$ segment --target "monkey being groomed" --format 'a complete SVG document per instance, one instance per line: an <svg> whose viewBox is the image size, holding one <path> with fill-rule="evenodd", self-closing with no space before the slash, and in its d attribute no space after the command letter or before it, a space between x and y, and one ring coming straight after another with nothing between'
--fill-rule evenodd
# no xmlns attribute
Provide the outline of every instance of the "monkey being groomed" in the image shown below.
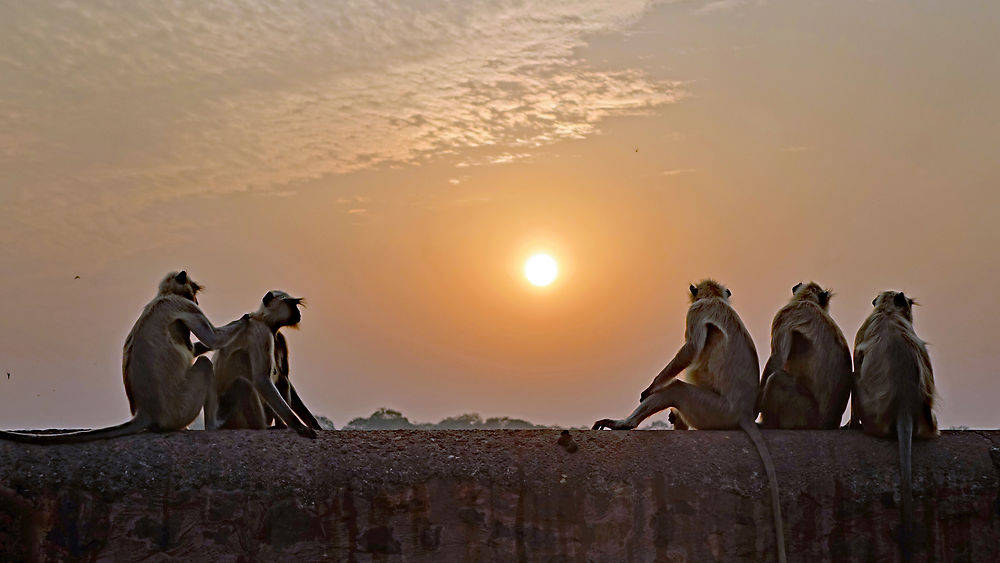
<svg viewBox="0 0 1000 563"><path fill-rule="evenodd" d="M158 294L144 309L126 339L123 349L123 380L133 418L119 426L61 434L28 434L12 432L0 432L0 439L40 444L75 443L135 434L146 431L164 432L184 429L195 420L212 389L213 371L211 362L206 358L194 359L196 354L190 338L192 332L200 340L199 350L215 349L226 345L248 326L249 319L247 315L220 328L214 327L198 306L196 295L202 288L182 271L169 273L160 283Z"/></svg>
<svg viewBox="0 0 1000 563"><path fill-rule="evenodd" d="M277 426L290 427L303 436L314 438L321 428L315 417L302 402L288 378L288 353L285 338L277 331L283 327L295 327L301 319L299 308L304 299L291 297L284 291L271 290L264 295L260 308L252 314L246 331L215 354L213 361L215 368L215 381L214 392L204 406L205 429L266 429L273 418Z"/></svg>
<svg viewBox="0 0 1000 563"><path fill-rule="evenodd" d="M852 376L851 353L844 335L828 312L829 303L832 293L813 282L795 284L792 299L774 317L771 333L771 353L763 372L759 405L763 428L806 429L836 429L839 425L850 395Z"/></svg>
<svg viewBox="0 0 1000 563"><path fill-rule="evenodd" d="M911 451L913 438L927 439L937 437L939 432L934 411L935 387L932 368L926 345L915 333L912 323L912 306L916 303L902 292L884 291L872 301L874 309L858 331L855 339L854 366L855 377L852 404L851 427L861 426L866 433L883 438L894 437L898 439L902 528L899 539L903 561L909 561L912 557L913 524Z"/></svg>
<svg viewBox="0 0 1000 563"><path fill-rule="evenodd" d="M770 484L778 561L785 562L783 528L777 482L771 457L754 420L759 381L759 365L753 341L738 315L728 302L732 292L713 280L704 280L696 286L690 285L691 303L686 320L685 343L673 359L641 394L640 404L628 418L622 420L604 419L594 422L593 429L608 428L622 430L633 429L649 416L671 407L684 426L699 429L742 429L749 435L761 458ZM675 378L685 367L688 383Z"/></svg>

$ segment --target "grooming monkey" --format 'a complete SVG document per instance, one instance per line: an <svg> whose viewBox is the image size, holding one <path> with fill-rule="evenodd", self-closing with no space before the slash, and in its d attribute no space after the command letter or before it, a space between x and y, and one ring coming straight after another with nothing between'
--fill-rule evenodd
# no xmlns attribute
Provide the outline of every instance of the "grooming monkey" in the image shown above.
<svg viewBox="0 0 1000 563"><path fill-rule="evenodd" d="M219 428L235 429L239 428L264 429L269 424L267 407L272 415L286 426L294 429L302 436L315 438L319 424L294 392L287 378L287 347L283 335L277 344L277 331L283 327L296 325L302 319L298 306L303 302L302 298L293 298L283 291L271 290L264 295L260 308L251 315L247 329L228 345L214 354L215 376L215 394L205 404L205 428L210 431ZM283 379L288 383L288 396L299 409L293 410L275 384ZM301 412L306 424L296 416L296 411ZM275 363L283 364L284 374Z"/></svg>
<svg viewBox="0 0 1000 563"><path fill-rule="evenodd" d="M687 316L684 345L671 361L642 393L639 405L629 417L623 420L602 419L594 423L593 428L632 429L652 414L673 406L674 413L685 426L700 429L743 429L752 440L763 462L770 486L778 559L783 563L785 559L783 528L776 477L770 454L754 421L756 417L756 401L759 384L759 365L753 341L738 315L728 302L732 292L713 280L704 280L696 286L690 285L691 303ZM686 368L688 383L674 378Z"/></svg>
<svg viewBox="0 0 1000 563"><path fill-rule="evenodd" d="M160 282L158 295L145 307L126 339L123 349L123 380L133 418L125 423L107 428L60 434L26 434L0 431L0 438L19 442L45 444L83 442L140 433L146 431L162 432L185 429L196 418L212 389L213 371L211 362L206 358L194 360L195 354L190 338L192 331L201 342L199 349L217 349L227 344L249 324L247 315L220 328L214 327L199 308L196 296L201 287L183 271L170 273Z"/></svg>
<svg viewBox="0 0 1000 563"><path fill-rule="evenodd" d="M792 289L793 297L774 317L771 332L771 355L765 366L761 383L760 407L763 428L808 429L834 429L838 427L850 395L852 378L851 353L844 335L828 312L831 293L813 282L796 284Z"/></svg>
<svg viewBox="0 0 1000 563"><path fill-rule="evenodd" d="M898 440L902 526L900 540L903 561L909 561L912 556L912 537L913 525L911 453L913 438L927 439L937 437L939 433L933 409L935 388L929 355L924 342L916 334L912 325L912 307L915 303L902 292L884 291L873 300L874 309L856 334L854 356L855 378L852 405L852 427L859 422L866 433L883 438L896 436Z"/></svg>

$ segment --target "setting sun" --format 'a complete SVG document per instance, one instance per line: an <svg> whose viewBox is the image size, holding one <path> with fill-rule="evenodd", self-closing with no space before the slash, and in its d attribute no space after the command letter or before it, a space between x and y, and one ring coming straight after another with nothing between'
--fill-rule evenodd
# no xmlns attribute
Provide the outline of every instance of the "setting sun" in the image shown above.
<svg viewBox="0 0 1000 563"><path fill-rule="evenodd" d="M524 269L525 275L529 282L536 286L546 286L552 283L557 276L558 270L558 266L555 260L550 256L546 254L537 254L530 257L525 263Z"/></svg>

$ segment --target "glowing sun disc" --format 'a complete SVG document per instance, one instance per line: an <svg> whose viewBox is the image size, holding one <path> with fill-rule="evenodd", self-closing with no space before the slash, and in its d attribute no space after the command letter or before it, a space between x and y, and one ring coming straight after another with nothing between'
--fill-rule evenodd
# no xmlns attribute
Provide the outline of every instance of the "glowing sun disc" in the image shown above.
<svg viewBox="0 0 1000 563"><path fill-rule="evenodd" d="M529 282L536 286L546 286L552 283L555 279L558 273L558 266L555 260L551 256L544 254L537 254L532 256L525 262L524 269L525 276Z"/></svg>

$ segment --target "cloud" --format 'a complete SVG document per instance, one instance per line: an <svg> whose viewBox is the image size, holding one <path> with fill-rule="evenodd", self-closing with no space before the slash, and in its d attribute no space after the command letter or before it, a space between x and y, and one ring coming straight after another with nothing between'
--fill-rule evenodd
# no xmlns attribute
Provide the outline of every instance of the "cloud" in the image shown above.
<svg viewBox="0 0 1000 563"><path fill-rule="evenodd" d="M95 0L84 2L4 4L0 11L0 163L10 181L7 203L20 205L18 232L30 232L39 209L49 222L67 220L58 203L76 212L82 207L137 209L168 199L259 190L287 192L295 182L382 166L415 165L475 147L483 159L468 164L500 164L524 157L531 148L594 134L607 116L642 114L681 98L679 84L653 80L637 69L596 70L575 55L590 35L625 30L648 9L647 1L527 1L503 4L490 1L403 3L358 0L353 2L189 2L137 4Z"/></svg>
<svg viewBox="0 0 1000 563"><path fill-rule="evenodd" d="M761 5L765 2L762 0L710 0L700 7L692 11L692 15L707 15L731 12L741 7L751 4L757 5Z"/></svg>
<svg viewBox="0 0 1000 563"><path fill-rule="evenodd" d="M660 173L663 176L674 176L684 174L694 173L700 170L696 168L688 168L686 169L678 169L666 170Z"/></svg>

